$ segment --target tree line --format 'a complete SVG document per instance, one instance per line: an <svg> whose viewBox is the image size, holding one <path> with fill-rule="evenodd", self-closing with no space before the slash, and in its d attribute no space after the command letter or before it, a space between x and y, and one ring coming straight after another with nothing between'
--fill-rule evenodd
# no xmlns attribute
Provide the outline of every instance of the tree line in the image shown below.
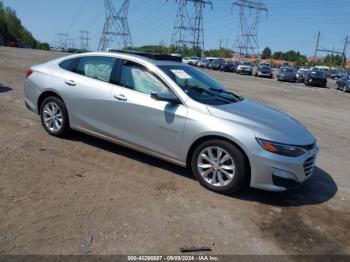
<svg viewBox="0 0 350 262"><path fill-rule="evenodd" d="M21 20L17 16L16 11L9 7L5 7L2 1L0 0L0 42L2 38L2 40L5 45L9 45L12 43L18 46L26 47L30 48L48 50L50 46L46 43L42 43L35 39L31 33L22 25Z"/></svg>
<svg viewBox="0 0 350 262"><path fill-rule="evenodd" d="M284 52L280 52L280 51L272 53L272 50L268 47L267 47L263 49L261 56L262 59L281 60L282 60L294 63L298 66L311 66L315 64L319 65L323 65L333 67L341 67L343 62L343 57L340 55L328 55L324 57L321 59L317 59L317 61L309 61L305 55L301 55L299 51L289 50L291 51Z"/></svg>

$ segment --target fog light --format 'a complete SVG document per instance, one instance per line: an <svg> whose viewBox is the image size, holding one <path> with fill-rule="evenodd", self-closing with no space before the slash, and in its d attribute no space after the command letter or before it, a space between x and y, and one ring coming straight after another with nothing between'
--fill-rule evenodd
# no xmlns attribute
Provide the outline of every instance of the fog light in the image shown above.
<svg viewBox="0 0 350 262"><path fill-rule="evenodd" d="M296 176L292 173L287 171L275 168L272 168L273 171L272 172L273 175L276 176L286 179L291 179L297 182L298 182L298 180Z"/></svg>

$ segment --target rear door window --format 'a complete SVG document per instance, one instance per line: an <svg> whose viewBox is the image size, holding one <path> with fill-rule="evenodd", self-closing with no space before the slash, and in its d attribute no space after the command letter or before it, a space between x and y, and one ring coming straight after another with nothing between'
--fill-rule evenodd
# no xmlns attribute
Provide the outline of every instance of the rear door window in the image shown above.
<svg viewBox="0 0 350 262"><path fill-rule="evenodd" d="M76 73L95 79L106 82L110 82L113 69L115 61L115 58L109 57L97 56L91 57L81 57L78 64L76 69Z"/></svg>
<svg viewBox="0 0 350 262"><path fill-rule="evenodd" d="M72 58L74 59L69 59L64 61L59 64L59 66L63 69L67 70L68 71L74 72L79 61L79 58Z"/></svg>

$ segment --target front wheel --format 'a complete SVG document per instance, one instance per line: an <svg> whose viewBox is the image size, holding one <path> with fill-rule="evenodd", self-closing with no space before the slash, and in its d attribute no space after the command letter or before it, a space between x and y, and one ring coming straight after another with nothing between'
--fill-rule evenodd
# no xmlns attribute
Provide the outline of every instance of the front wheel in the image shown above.
<svg viewBox="0 0 350 262"><path fill-rule="evenodd" d="M195 150L192 156L191 165L192 170L196 178L197 178L201 185L213 191L220 193L232 193L238 191L243 185L247 174L246 159L240 149L228 142L221 140L212 140L200 144Z"/></svg>
<svg viewBox="0 0 350 262"><path fill-rule="evenodd" d="M67 110L63 101L59 98L54 96L49 97L45 98L41 105L40 110L40 115L42 124L46 131L51 135L59 137L64 137L69 131L69 122Z"/></svg>

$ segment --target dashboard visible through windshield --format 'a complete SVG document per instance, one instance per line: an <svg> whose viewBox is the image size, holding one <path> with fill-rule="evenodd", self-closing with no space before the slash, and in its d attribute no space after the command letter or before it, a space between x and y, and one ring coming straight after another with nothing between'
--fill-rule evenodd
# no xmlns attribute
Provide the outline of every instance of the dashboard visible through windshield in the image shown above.
<svg viewBox="0 0 350 262"><path fill-rule="evenodd" d="M197 101L205 104L216 105L220 105L234 103L238 102L242 100L242 98L228 91L219 83L199 70L189 66L177 65L170 65L166 66L158 66L164 72L179 86L186 92L188 96Z"/></svg>

